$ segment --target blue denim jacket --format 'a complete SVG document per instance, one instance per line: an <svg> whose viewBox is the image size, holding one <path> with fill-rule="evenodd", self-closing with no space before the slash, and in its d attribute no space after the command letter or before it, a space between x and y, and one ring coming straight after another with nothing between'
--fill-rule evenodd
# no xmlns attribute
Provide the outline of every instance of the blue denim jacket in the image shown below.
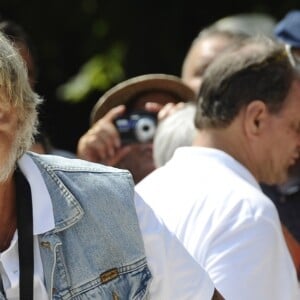
<svg viewBox="0 0 300 300"><path fill-rule="evenodd" d="M50 299L146 299L151 276L147 265L143 242L139 226L133 199L134 188L130 172L116 169L75 159L71 161L61 157L36 155L31 153L30 155L38 167L44 179L52 200L55 223L55 230L39 236L40 250L44 271L46 288Z"/></svg>

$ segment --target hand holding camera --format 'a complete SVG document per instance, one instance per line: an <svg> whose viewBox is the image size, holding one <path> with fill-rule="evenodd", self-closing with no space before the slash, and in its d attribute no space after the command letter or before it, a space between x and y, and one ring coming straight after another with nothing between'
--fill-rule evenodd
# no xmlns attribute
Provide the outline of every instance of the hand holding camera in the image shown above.
<svg viewBox="0 0 300 300"><path fill-rule="evenodd" d="M137 143L145 143L152 142L156 130L157 124L157 114L152 112L142 111L133 111L115 119L114 123L120 135L121 140L123 145Z"/></svg>
<svg viewBox="0 0 300 300"><path fill-rule="evenodd" d="M114 124L114 120L120 116L124 114L126 109L124 105L120 105L115 107L110 110L89 129L80 139L78 143L77 152L78 157L91 161L105 164L114 166L125 154L126 149L123 147L121 147L121 143L120 136L117 129Z"/></svg>
<svg viewBox="0 0 300 300"><path fill-rule="evenodd" d="M120 105L113 108L102 118L97 121L79 141L77 151L78 156L91 161L113 166L117 164L120 160L130 152L131 145L135 143L145 143L149 140L151 143L155 131L157 122L156 117L157 113L152 112L140 111L137 112L130 117L130 114L126 113L126 109L124 105ZM119 122L122 124L117 125Z"/></svg>

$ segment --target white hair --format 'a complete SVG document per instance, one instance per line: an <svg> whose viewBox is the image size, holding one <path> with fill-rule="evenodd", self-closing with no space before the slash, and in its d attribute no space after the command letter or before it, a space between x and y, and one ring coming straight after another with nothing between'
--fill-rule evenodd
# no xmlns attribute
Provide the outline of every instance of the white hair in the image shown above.
<svg viewBox="0 0 300 300"><path fill-rule="evenodd" d="M0 166L0 181L5 181L15 166L17 159L21 157L31 146L34 140L33 136L37 132L38 120L37 106L42 100L37 94L32 91L28 79L26 66L18 52L6 38L0 33L0 86L3 97L0 97L1 105L8 107L13 107L17 115L17 128L9 154L4 166Z"/></svg>
<svg viewBox="0 0 300 300"><path fill-rule="evenodd" d="M194 124L194 120L196 109L195 103L188 103L181 109L177 111L159 123L156 132L153 143L153 153L154 161L157 168L163 165L173 156L174 152L178 147L185 146L191 146L196 133L196 129Z"/></svg>

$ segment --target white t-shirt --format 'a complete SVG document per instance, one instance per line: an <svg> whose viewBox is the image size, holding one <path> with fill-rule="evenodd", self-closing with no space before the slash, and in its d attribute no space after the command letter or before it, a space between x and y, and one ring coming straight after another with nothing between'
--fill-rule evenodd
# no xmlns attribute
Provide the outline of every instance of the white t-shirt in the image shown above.
<svg viewBox="0 0 300 300"><path fill-rule="evenodd" d="M214 286L208 275L192 257L188 253L176 237L168 231L162 221L158 218L144 201L136 194L135 203L145 248L148 264L153 277L149 289L150 299L157 299L161 300L176 299L180 300L189 299L206 300L211 299L214 290ZM33 206L33 226L35 235L50 230L54 228L54 222L52 205L50 197L40 172L32 160L28 155L24 155L19 162L19 166L31 186ZM8 249L0 255L0 271L6 293L7 299L17 300L19 291L19 269L17 245L17 234ZM44 284L43 268L38 245L37 236L35 236L34 258L35 262L34 271L34 300L48 300Z"/></svg>
<svg viewBox="0 0 300 300"><path fill-rule="evenodd" d="M262 192L257 182L247 169L229 155L216 149L197 147L184 147L176 150L174 156L165 166L158 169L149 175L136 186L136 190L162 219L169 229L174 232L193 256L204 268L208 272L216 287L226 299L273 300L300 299L299 287L294 266L283 236L280 223L276 209L273 204Z"/></svg>

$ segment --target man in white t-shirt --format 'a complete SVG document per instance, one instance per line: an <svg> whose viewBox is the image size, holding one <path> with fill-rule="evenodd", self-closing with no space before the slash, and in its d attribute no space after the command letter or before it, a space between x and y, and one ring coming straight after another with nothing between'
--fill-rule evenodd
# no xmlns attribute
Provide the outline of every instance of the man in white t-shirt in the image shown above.
<svg viewBox="0 0 300 300"><path fill-rule="evenodd" d="M271 201L262 193L258 181L272 184L286 181L289 167L299 158L300 140L300 79L293 68L283 47L265 38L249 38L217 58L208 68L204 76L198 100L195 121L197 132L193 147L180 147L169 162L149 175L136 186L136 190L163 220L170 230L175 233L187 249L209 274L218 290L222 293L225 299L264 300L300 299L299 288L294 265L284 240L277 212Z"/></svg>

